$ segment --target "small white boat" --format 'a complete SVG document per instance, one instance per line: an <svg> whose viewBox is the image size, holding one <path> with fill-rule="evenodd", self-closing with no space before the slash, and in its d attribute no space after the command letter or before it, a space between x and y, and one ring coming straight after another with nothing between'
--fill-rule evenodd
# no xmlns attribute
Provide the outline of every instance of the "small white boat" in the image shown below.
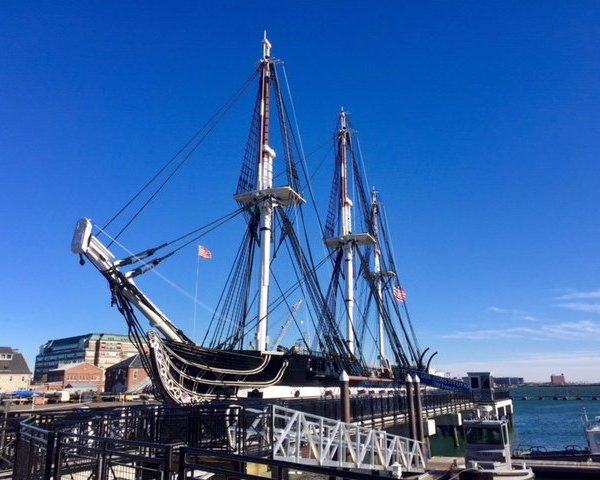
<svg viewBox="0 0 600 480"><path fill-rule="evenodd" d="M600 455L600 416L595 416L594 420L592 421L589 420L585 409L582 418L583 425L584 427L584 431L589 451L591 455Z"/></svg>
<svg viewBox="0 0 600 480"><path fill-rule="evenodd" d="M465 440L465 470L461 472L460 479L487 480L526 480L535 478L531 468L527 468L525 464L513 465L511 457L511 449L509 441L507 420L495 418L491 416L492 406L480 407L479 417L471 420L465 420L463 425Z"/></svg>

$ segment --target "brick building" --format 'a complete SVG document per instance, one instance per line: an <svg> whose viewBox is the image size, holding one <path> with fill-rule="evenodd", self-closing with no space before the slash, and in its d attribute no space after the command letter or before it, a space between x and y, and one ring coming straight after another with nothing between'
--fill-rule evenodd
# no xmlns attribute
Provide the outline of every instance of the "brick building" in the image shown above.
<svg viewBox="0 0 600 480"><path fill-rule="evenodd" d="M100 368L105 369L128 358L137 353L137 349L130 341L127 335L104 333L91 333L86 335L50 340L41 347L39 353L36 357L34 375L34 380L38 382L46 382L46 374L50 371L58 368L60 364L86 362Z"/></svg>
<svg viewBox="0 0 600 480"><path fill-rule="evenodd" d="M566 383L564 374L556 375L558 374L552 374L551 377L551 384L557 386L565 385Z"/></svg>
<svg viewBox="0 0 600 480"><path fill-rule="evenodd" d="M101 368L86 362L62 364L57 368L46 372L48 387L53 390L60 390L68 388L86 390L103 391L104 383L104 370Z"/></svg>
<svg viewBox="0 0 600 480"><path fill-rule="evenodd" d="M117 393L130 392L135 390L143 382L148 378L148 376L142 364L139 354L127 359L106 369L105 376L105 386L104 388L106 392Z"/></svg>

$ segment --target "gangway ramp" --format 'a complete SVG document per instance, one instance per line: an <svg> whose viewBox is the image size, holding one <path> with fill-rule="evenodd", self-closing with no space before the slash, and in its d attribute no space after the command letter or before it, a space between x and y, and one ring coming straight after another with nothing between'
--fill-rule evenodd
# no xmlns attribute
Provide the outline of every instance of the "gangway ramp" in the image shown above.
<svg viewBox="0 0 600 480"><path fill-rule="evenodd" d="M310 414L280 406L273 405L270 407L272 420L272 459L305 464L361 470L384 470L391 471L399 466L403 472L425 472L424 446L422 442L354 424Z"/></svg>

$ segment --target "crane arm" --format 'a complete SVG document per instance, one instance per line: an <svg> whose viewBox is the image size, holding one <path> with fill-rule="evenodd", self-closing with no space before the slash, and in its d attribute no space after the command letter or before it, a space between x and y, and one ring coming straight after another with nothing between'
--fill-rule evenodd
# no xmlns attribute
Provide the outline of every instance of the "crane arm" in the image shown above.
<svg viewBox="0 0 600 480"><path fill-rule="evenodd" d="M272 347L275 348L279 345L290 326L292 321L303 303L303 299L299 299L293 306L289 316L286 320L282 326L280 331L277 337L272 344Z"/></svg>

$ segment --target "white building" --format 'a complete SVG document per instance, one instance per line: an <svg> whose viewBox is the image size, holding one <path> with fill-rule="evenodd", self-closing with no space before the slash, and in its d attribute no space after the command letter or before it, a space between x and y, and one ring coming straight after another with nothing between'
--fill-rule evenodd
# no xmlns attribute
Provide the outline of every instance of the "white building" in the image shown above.
<svg viewBox="0 0 600 480"><path fill-rule="evenodd" d="M32 380L32 373L23 355L17 350L10 347L6 347L0 346L0 393L5 393L20 390L28 390Z"/></svg>

